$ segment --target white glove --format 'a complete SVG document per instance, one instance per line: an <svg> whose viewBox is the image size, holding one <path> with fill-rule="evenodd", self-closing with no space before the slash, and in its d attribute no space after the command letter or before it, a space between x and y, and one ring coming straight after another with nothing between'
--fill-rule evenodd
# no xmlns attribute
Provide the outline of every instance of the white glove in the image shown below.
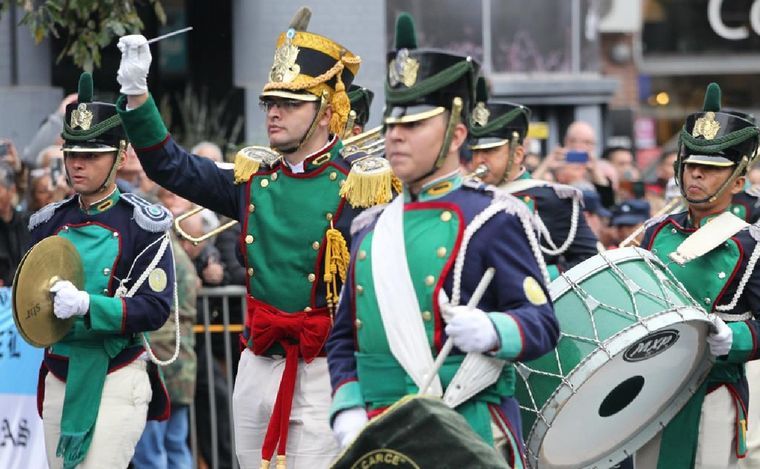
<svg viewBox="0 0 760 469"><path fill-rule="evenodd" d="M715 327L715 330L710 332L706 339L709 345L712 355L717 357L726 355L730 352L733 340L733 331L721 318L714 314L710 314L709 317Z"/></svg>
<svg viewBox="0 0 760 469"><path fill-rule="evenodd" d="M146 94L148 90L147 85L147 77L152 59L151 53L146 38L142 35L128 35L120 38L117 46L122 54L120 66L117 73L117 81L121 86L120 93L127 95L139 95Z"/></svg>
<svg viewBox="0 0 760 469"><path fill-rule="evenodd" d="M441 313L444 318L450 318L445 329L446 333L452 340L455 346L465 352L478 352L482 353L490 351L498 346L499 340L494 324L484 311L477 309L471 309L464 305L456 306L442 305Z"/></svg>
<svg viewBox="0 0 760 469"><path fill-rule="evenodd" d="M76 288L70 281L63 280L57 282L50 288L50 292L55 294L54 299L54 315L61 319L67 319L73 316L83 316L88 312L90 299L89 294Z"/></svg>
<svg viewBox="0 0 760 469"><path fill-rule="evenodd" d="M368 421L366 410L360 407L354 407L342 411L338 413L333 422L332 428L337 440L342 448L348 446L363 428Z"/></svg>

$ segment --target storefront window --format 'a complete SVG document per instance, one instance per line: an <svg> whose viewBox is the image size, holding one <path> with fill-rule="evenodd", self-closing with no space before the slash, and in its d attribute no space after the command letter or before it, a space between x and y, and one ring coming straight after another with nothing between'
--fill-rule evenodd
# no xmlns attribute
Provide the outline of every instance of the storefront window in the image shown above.
<svg viewBox="0 0 760 469"><path fill-rule="evenodd" d="M388 50L393 49L393 42L395 34L395 20L400 12L407 12L411 14L415 21L418 43L422 47L440 48L471 56L482 64L483 57L482 5L480 1L442 0L436 0L423 2L412 0L388 0L387 4L386 27L388 42Z"/></svg>
<svg viewBox="0 0 760 469"><path fill-rule="evenodd" d="M494 71L511 73L596 71L598 67L598 13L594 8L595 2L583 0L577 2L579 16L576 22L572 21L576 1L534 0L527 2L520 0L504 0L492 2L491 18L492 38L492 59ZM579 46L578 69L573 65L573 37L577 33Z"/></svg>
<svg viewBox="0 0 760 469"><path fill-rule="evenodd" d="M757 54L760 49L760 8L751 8L759 0L645 0L642 36L642 51L645 56L684 54ZM751 18L753 12L757 18Z"/></svg>

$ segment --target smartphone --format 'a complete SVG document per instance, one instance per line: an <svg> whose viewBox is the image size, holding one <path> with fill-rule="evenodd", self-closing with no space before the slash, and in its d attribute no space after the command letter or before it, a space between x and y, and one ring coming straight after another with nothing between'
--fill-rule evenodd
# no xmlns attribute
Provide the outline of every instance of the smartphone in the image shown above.
<svg viewBox="0 0 760 469"><path fill-rule="evenodd" d="M4 156L8 154L10 149L10 144L7 142L0 142L0 157Z"/></svg>
<svg viewBox="0 0 760 469"><path fill-rule="evenodd" d="M577 151L571 150L566 152L565 158L566 162L571 163L587 163L589 158L588 152L582 151Z"/></svg>

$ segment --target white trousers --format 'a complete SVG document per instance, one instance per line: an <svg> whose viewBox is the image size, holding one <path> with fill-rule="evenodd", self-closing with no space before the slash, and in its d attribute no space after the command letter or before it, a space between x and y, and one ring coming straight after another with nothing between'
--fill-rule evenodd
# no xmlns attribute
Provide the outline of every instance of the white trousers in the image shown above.
<svg viewBox="0 0 760 469"><path fill-rule="evenodd" d="M317 356L311 363L299 362L289 425L286 459L287 469L326 469L338 453L339 447L329 425L329 411L331 400L331 389L326 358ZM233 409L236 453L242 469L259 469L261 462L261 449L274 405L286 360L257 356L247 349L242 352L233 394Z"/></svg>
<svg viewBox="0 0 760 469"><path fill-rule="evenodd" d="M152 394L145 360L136 360L128 365L107 375L105 381L92 441L86 456L77 469L119 469L127 467L134 453L134 449L145 427L148 407ZM50 469L59 469L63 467L63 459L56 456L66 384L52 374L48 373L45 380L45 396L43 404L43 423L47 456Z"/></svg>
<svg viewBox="0 0 760 469"><path fill-rule="evenodd" d="M740 461L740 466L744 469L749 469L760 468L760 360L755 360L746 363L745 369L749 387L749 394L750 402L747 414L748 433L747 436L747 454L745 458Z"/></svg>
<svg viewBox="0 0 760 469"><path fill-rule="evenodd" d="M739 468L735 450L735 423L736 411L733 397L724 385L706 395L702 407L699 428L697 449L695 463L695 468L706 469L728 469ZM635 469L656 469L662 434L658 433L655 437L637 452L635 456Z"/></svg>

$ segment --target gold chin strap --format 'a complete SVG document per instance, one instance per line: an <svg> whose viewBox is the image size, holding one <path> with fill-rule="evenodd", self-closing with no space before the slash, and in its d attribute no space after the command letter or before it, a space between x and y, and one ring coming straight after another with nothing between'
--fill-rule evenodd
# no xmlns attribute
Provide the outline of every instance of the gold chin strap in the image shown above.
<svg viewBox="0 0 760 469"><path fill-rule="evenodd" d="M125 155L127 142L124 140L119 141L119 148L108 176L106 180L99 191L105 190L109 185L115 181L116 175L118 168L119 164L125 159Z"/></svg>
<svg viewBox="0 0 760 469"><path fill-rule="evenodd" d="M342 138L344 140L352 136L353 134L353 130L354 124L356 120L357 115L355 111L351 110L349 113L343 133Z"/></svg>
<svg viewBox="0 0 760 469"><path fill-rule="evenodd" d="M322 91L319 102L319 107L310 127L296 149L296 150L300 149L303 144L312 136L316 129L318 123L324 115L327 109L328 104L328 94L326 91Z"/></svg>
<svg viewBox="0 0 760 469"><path fill-rule="evenodd" d="M507 163L506 168L497 186L510 181L509 175L510 175L512 168L514 164L514 159L519 140L519 136L518 132L513 131L512 136L509 142L509 150L507 158Z"/></svg>
<svg viewBox="0 0 760 469"><path fill-rule="evenodd" d="M452 99L452 105L448 122L441 147L437 158L434 164L434 170L440 168L448 155L450 145L453 138L454 131L456 127L461 121L461 116L463 105L463 101L459 96Z"/></svg>

